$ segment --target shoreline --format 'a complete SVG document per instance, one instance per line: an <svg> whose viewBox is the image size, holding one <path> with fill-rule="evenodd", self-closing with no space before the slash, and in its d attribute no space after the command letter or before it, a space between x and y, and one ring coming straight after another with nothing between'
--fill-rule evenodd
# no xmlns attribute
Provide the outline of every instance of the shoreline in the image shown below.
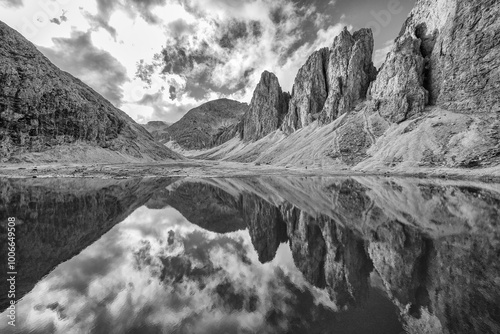
<svg viewBox="0 0 500 334"><path fill-rule="evenodd" d="M500 183L500 166L478 169L425 168L416 167L407 169L406 173L398 169L356 170L347 168L323 167L308 168L291 166L259 165L252 163L243 163L220 161L212 161L188 160L151 163L135 163L69 164L65 163L55 164L36 164L32 163L14 164L0 164L0 178L100 178L104 179L113 178L125 179L129 178L180 177L222 178L266 176L315 177L332 177L365 176L410 178L433 179L468 180L486 182Z"/></svg>

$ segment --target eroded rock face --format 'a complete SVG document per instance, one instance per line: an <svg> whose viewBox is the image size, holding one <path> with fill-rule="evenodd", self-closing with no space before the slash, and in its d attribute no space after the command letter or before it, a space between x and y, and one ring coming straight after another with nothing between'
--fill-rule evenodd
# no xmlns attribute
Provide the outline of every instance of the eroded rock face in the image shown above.
<svg viewBox="0 0 500 334"><path fill-rule="evenodd" d="M292 132L310 124L313 120L318 118L319 114L322 110L328 94L328 88L326 75L330 52L327 47L313 53L309 58L306 63L299 71L295 80L293 88L292 95L289 106L289 110L282 127L285 132Z"/></svg>
<svg viewBox="0 0 500 334"><path fill-rule="evenodd" d="M256 88L248 111L244 117L243 134L242 136L245 141L255 141L264 137L279 128L288 109L288 105L290 98L289 93L283 93L277 77L271 73L267 71L263 72L259 83Z"/></svg>
<svg viewBox="0 0 500 334"><path fill-rule="evenodd" d="M389 54L371 89L371 96L375 110L379 110L380 114L386 119L392 122L397 123L404 121L409 117L423 111L428 101L428 92L423 88L424 78L424 59L421 54L421 41L413 35L408 34L398 40L394 48Z"/></svg>
<svg viewBox="0 0 500 334"><path fill-rule="evenodd" d="M393 122L401 122L413 114L421 112L425 104L437 105L452 112L467 113L486 113L495 112L500 109L500 60L497 56L500 49L500 3L494 0L474 1L438 0L439 1L419 0L406 22L375 83L371 92L375 106L385 118ZM427 91L427 99L423 96Z"/></svg>
<svg viewBox="0 0 500 334"><path fill-rule="evenodd" d="M181 157L155 141L147 131L89 87L69 74L60 70L39 52L35 46L10 27L0 21L0 159L7 160L16 155L28 152L43 152L57 146L77 144L81 143L118 152L134 158L156 160Z"/></svg>
<svg viewBox="0 0 500 334"><path fill-rule="evenodd" d="M376 70L372 63L373 47L373 35L370 29L362 29L352 34L346 28L335 39L330 53L327 70L327 76L328 96L321 114L320 119L322 123L329 123L341 115L352 109L358 100L365 98L371 81L375 80Z"/></svg>

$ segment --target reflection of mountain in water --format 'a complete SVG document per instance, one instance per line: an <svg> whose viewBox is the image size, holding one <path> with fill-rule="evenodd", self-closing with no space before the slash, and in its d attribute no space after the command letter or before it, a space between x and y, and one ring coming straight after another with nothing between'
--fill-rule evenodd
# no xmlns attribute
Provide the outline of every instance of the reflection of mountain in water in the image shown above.
<svg viewBox="0 0 500 334"><path fill-rule="evenodd" d="M19 274L17 284L17 298L19 299L33 288L38 281L60 263L72 258L94 242L115 225L122 221L136 209L149 200L153 193L171 183L170 179L156 180L138 180L52 179L15 179L11 180L0 180L1 195L0 208L0 221L4 224L9 216L17 219L16 235L17 253L17 270ZM1 225L0 230L0 254L6 254L6 225ZM0 310L4 310L8 302L5 295L1 295ZM0 261L2 268L7 268L5 256ZM1 276L2 291L6 291L3 276Z"/></svg>
<svg viewBox="0 0 500 334"><path fill-rule="evenodd" d="M498 261L499 251L500 193L498 187L483 185L479 187L465 182L457 182L363 178L351 179L331 179L261 178L257 179L225 179L181 181L171 186L165 201L195 222L201 221L204 228L221 233L225 225L228 232L248 227L254 245L262 262L272 261L280 243L289 241L295 262L308 281L320 288L325 288L338 306L345 308L361 305L367 299L371 273L374 269L381 278L389 296L400 311L409 332L445 333L500 332L500 293L497 282L500 272ZM174 200L180 194L182 201ZM200 195L204 203L200 207Z"/></svg>
<svg viewBox="0 0 500 334"><path fill-rule="evenodd" d="M455 181L432 181L405 179L352 178L323 179L279 178L263 177L236 179L181 180L172 184L173 180L3 180L2 185L0 218L3 223L9 215L18 218L18 270L22 275L17 287L21 297L39 280L58 264L74 256L143 204L154 210L172 205L191 222L211 231L222 233L248 229L260 261L264 263L273 259L281 243L288 242L296 265L310 283L327 291L340 310L355 309L368 301L373 270L381 277L384 289L399 310L409 333L447 333L500 332L500 292L498 286L500 267L497 260L499 255L500 187ZM222 285L216 289L230 306L239 302L235 292ZM251 310L254 302L250 298L242 304ZM5 230L2 224L0 237L4 248ZM165 267L182 267L183 263L169 263ZM185 265L187 272L171 279L179 279L188 274L190 266ZM173 274L165 270L163 277Z"/></svg>

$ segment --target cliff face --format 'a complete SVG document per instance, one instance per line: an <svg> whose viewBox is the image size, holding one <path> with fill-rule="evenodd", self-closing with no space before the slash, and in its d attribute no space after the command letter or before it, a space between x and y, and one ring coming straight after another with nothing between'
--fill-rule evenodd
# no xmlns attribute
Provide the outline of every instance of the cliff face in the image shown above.
<svg viewBox="0 0 500 334"><path fill-rule="evenodd" d="M399 39L412 35L421 40L421 54L425 58L424 87L429 91L431 104L436 104L448 110L466 113L482 113L495 112L500 109L500 96L499 92L500 78L500 61L497 56L500 45L500 28L499 21L500 3L494 0L474 1L439 0L440 1L420 0L416 5L402 30L402 35Z"/></svg>
<svg viewBox="0 0 500 334"><path fill-rule="evenodd" d="M422 112L426 104L437 105L448 110L461 113L487 113L499 111L500 105L499 87L500 83L500 61L495 55L500 47L498 18L500 4L496 1L464 1L442 0L436 1L420 0L416 5L406 22L375 83L371 93L376 105L384 117L393 122L400 122L417 113Z"/></svg>
<svg viewBox="0 0 500 334"><path fill-rule="evenodd" d="M11 28L0 21L0 160L22 161L24 155L35 152L42 154L47 151L45 159L54 158L64 160L79 161L78 155L64 157L64 150L73 149L77 151L80 146L88 150L94 148L100 153L122 160L147 160L180 159L180 156L154 141L151 135L123 112L116 108L101 96L79 80L60 70L39 52L32 44ZM56 157L59 150L63 150L62 157Z"/></svg>
<svg viewBox="0 0 500 334"><path fill-rule="evenodd" d="M243 121L243 134L242 136L245 141L255 141L264 137L270 133L275 131L279 128L288 109L288 103L290 98L287 93L283 93L276 76L268 71L263 72L260 80L254 92L249 109L245 115Z"/></svg>
<svg viewBox="0 0 500 334"><path fill-rule="evenodd" d="M231 128L238 123L248 109L247 104L228 99L219 99L204 104L187 112L185 116L178 121L167 128L158 132L157 137L162 143L173 141L183 148L188 150L205 149L211 147L217 143L224 143L220 134Z"/></svg>
<svg viewBox="0 0 500 334"><path fill-rule="evenodd" d="M283 126L283 130L289 133L308 125L319 118L322 123L329 123L341 115L351 110L354 105L361 99L365 99L370 82L375 79L376 73L372 60L374 40L371 30L363 29L352 34L345 28L335 39L331 48L325 48L313 53L298 73L294 85L288 113Z"/></svg>
<svg viewBox="0 0 500 334"><path fill-rule="evenodd" d="M294 84L288 112L283 123L282 129L286 132L292 132L308 125L318 118L320 113L323 109L326 100L328 95L328 81L326 75L330 52L329 48L325 48L313 53L309 58L306 63L299 71Z"/></svg>
<svg viewBox="0 0 500 334"><path fill-rule="evenodd" d="M330 55L327 72L328 92L328 96L320 118L322 123L329 123L352 109L355 103L366 97L367 91L371 81L375 80L376 70L372 64L373 46L373 35L370 29L362 29L351 35L347 29L344 29L339 36L335 38Z"/></svg>

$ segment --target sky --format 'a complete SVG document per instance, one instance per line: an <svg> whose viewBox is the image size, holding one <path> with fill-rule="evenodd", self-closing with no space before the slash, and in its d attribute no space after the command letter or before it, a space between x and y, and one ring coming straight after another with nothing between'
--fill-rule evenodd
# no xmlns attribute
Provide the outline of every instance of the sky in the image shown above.
<svg viewBox="0 0 500 334"><path fill-rule="evenodd" d="M228 98L249 103L262 72L266 70L276 74L284 91L291 91L296 73L313 51L332 44L334 39L346 25L352 32L364 27L372 28L375 39L374 63L379 68L416 0L152 0L0 0L0 20L17 30L37 46L42 53L59 67L83 81L139 123L155 120L175 122L191 109L210 100Z"/></svg>

